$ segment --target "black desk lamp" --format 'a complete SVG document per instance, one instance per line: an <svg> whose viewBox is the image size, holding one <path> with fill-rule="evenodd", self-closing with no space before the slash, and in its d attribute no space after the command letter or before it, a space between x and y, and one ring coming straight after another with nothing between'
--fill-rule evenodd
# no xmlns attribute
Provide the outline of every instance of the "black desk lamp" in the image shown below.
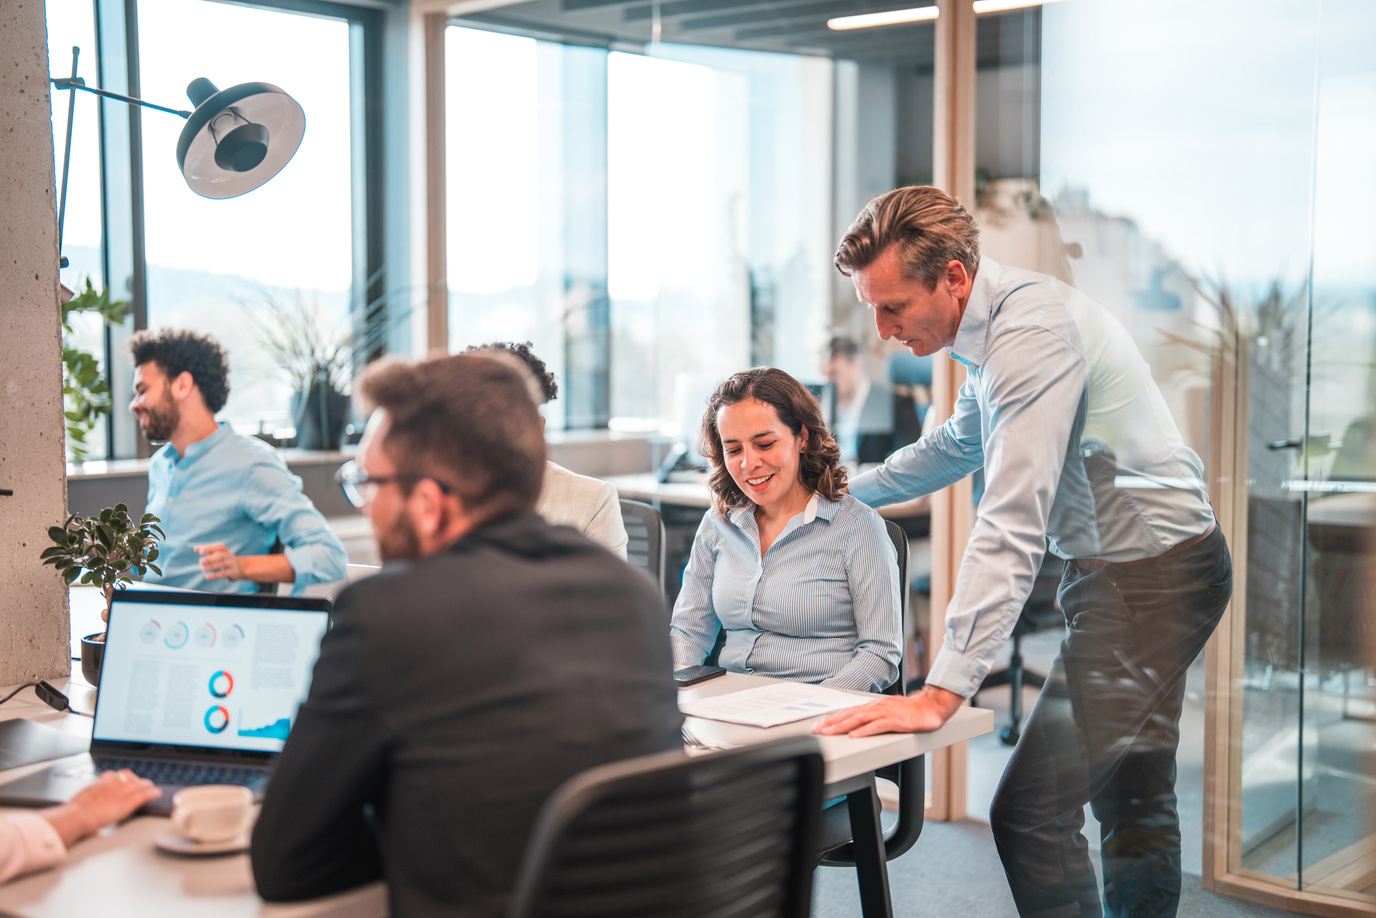
<svg viewBox="0 0 1376 918"><path fill-rule="evenodd" d="M179 167L190 189L206 198L225 199L239 196L260 187L276 175L289 162L301 144L305 126L305 113L294 99L275 85L255 81L220 90L206 78L195 79L186 89L195 111L178 110L89 86L77 74L79 48L72 47L72 76L50 80L57 90L80 90L104 97L181 116L188 120L178 139L177 156ZM69 103L58 221L58 243L61 250L75 99L74 91ZM62 255L60 265L65 268L68 260Z"/></svg>

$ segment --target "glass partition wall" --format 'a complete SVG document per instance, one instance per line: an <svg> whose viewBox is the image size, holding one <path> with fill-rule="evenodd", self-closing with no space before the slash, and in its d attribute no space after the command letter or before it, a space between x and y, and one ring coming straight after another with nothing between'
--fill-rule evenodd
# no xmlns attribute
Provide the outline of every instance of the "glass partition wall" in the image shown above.
<svg viewBox="0 0 1376 918"><path fill-rule="evenodd" d="M1207 462L1212 497L1234 553L1234 602L1208 653L1208 695L1192 680L1192 699L1203 714L1204 839L1202 869L1206 887L1329 915L1367 910L1376 899L1376 839L1372 816L1376 707L1372 662L1371 541L1376 474L1369 445L1376 343L1376 178L1368 164L1376 159L1376 9L1355 2L1067 2L1045 6L1040 13L1040 158L1037 188L1020 190L1013 200L1046 202L1037 231L1021 234L1030 257L1047 258L1044 234L1055 220L1076 285L1117 313L1136 338L1188 442ZM1189 806L1182 763L1182 818Z"/></svg>

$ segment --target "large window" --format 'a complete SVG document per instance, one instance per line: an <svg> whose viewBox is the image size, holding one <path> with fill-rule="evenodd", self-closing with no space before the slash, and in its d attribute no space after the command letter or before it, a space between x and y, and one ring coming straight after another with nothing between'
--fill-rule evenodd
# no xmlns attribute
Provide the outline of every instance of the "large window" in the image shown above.
<svg viewBox="0 0 1376 918"><path fill-rule="evenodd" d="M92 318L79 319L75 342L98 356L115 392L114 415L89 438L91 458L128 458L147 448L124 409L132 371L124 344L134 328L188 328L216 336L230 353L232 393L222 416L243 432L288 435L301 419L297 387L262 343L292 320L311 331L319 345L353 344L353 360L342 359L335 379L346 390L354 370L406 336L410 303L403 167L385 171L384 149L405 149L404 130L393 140L382 131L384 81L383 31L391 13L327 0L262 0L256 4L191 0L48 0L49 54L54 75L70 74L72 45L81 46L80 75L87 84L178 109L191 109L185 88L196 77L206 77L223 89L249 80L276 84L300 102L306 114L305 138L292 161L267 184L239 198L216 201L200 198L185 184L176 161L177 139L185 122L174 115L77 93L63 249L71 264L60 275L66 286L78 290L88 278L132 306L124 328L106 329ZM53 93L54 141L59 177L66 136L68 93ZM381 235L386 212L396 226L390 248ZM394 201L383 196L386 182L399 189ZM389 91L404 93L404 80L393 79ZM187 41L187 35L213 36L213 40Z"/></svg>
<svg viewBox="0 0 1376 918"><path fill-rule="evenodd" d="M352 150L350 24L344 21L198 0L139 0L140 84L144 98L167 105L191 107L184 92L191 79L204 76L221 88L252 80L276 84L296 99L306 112L307 128L296 157L273 180L245 196L222 201L203 198L191 191L179 172L175 154L182 120L157 112L145 112L142 119L148 322L150 328L188 328L213 335L229 350L232 394L222 415L244 434L295 428L299 419L292 414L293 385L261 345L262 334L279 328L274 303L289 313L304 312L326 342L349 337L353 274ZM186 35L216 36L214 41L186 41Z"/></svg>
<svg viewBox="0 0 1376 918"><path fill-rule="evenodd" d="M61 254L67 257L68 266L59 270L59 279L69 290L80 292L88 281L98 290L105 286L101 248L101 184L99 158L97 99L88 94L54 90L51 96L56 178L59 190L63 179L64 157L66 149L70 96L75 95L71 131L70 159L67 165L67 192ZM80 49L77 75L94 85L96 70L95 22L91 3L72 0L48 0L48 48L51 72L55 76L71 76L73 46ZM74 316L70 344L95 356L104 369L106 336L101 318L87 314ZM107 451L107 425L103 418L87 438L86 454L104 459ZM128 299L128 291L118 288L112 291L113 299ZM115 406L117 410L124 393L115 393Z"/></svg>
<svg viewBox="0 0 1376 918"><path fill-rule="evenodd" d="M563 381L564 395L546 410L551 425L683 432L695 429L706 392L726 374L755 363L773 363L805 377L815 373L815 348L825 334L829 305L826 273L830 270L831 62L790 55L661 44L643 56L452 26L446 34L447 210L450 349L496 340L527 340Z"/></svg>

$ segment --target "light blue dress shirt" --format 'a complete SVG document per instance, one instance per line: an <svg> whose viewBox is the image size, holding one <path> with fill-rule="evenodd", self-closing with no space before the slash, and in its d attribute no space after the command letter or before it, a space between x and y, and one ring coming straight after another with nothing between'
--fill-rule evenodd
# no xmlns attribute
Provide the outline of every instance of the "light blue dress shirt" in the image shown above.
<svg viewBox="0 0 1376 918"><path fill-rule="evenodd" d="M298 595L310 584L340 580L346 576L346 550L302 490L300 478L291 473L278 452L259 440L235 434L224 422L213 435L189 445L181 457L169 442L150 458L147 511L159 517L165 535L156 564L163 570L161 578L150 571L144 581L172 586L224 592L255 592L259 585L253 581L205 580L194 545L221 542L236 555L267 555L279 538L295 574L292 595Z"/></svg>
<svg viewBox="0 0 1376 918"><path fill-rule="evenodd" d="M1046 550L1066 559L1096 559L1113 563L1148 560L1214 526L1200 459L1184 442L1146 363L1125 328L1103 307L1058 280L1034 272L1004 267L986 257L982 259L950 353L968 372L949 421L852 482L849 493L873 507L908 499L946 487L984 467L985 487L947 612L944 641L926 681L966 697L978 688L1016 624Z"/></svg>
<svg viewBox="0 0 1376 918"><path fill-rule="evenodd" d="M762 559L754 506L729 510L725 518L714 509L707 512L697 532L673 614L671 636L676 668L702 663L712 649L722 627L728 635L719 660L727 670L864 691L880 691L897 679L902 635L895 550L879 515L847 494L834 502L813 495L805 509L788 522Z"/></svg>

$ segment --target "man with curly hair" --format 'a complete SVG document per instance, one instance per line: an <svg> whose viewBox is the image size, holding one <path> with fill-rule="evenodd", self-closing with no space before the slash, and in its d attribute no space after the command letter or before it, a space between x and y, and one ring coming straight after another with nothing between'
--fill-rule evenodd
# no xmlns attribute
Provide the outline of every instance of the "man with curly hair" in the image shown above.
<svg viewBox="0 0 1376 918"><path fill-rule="evenodd" d="M621 513L618 495L614 486L608 482L575 473L553 462L547 462L542 491L536 509L551 524L570 526L625 560L627 556L628 538ZM544 361L532 352L530 342L494 342L467 347L464 353L501 353L515 357L525 364L536 380L538 391L537 405L547 404L558 396L558 384L553 373L548 370Z"/></svg>
<svg viewBox="0 0 1376 918"><path fill-rule="evenodd" d="M150 573L144 580L173 586L229 592L254 592L260 584L293 583L293 594L300 594L309 584L341 580L346 574L346 551L277 452L259 440L235 434L228 424L214 420L229 395L227 360L218 342L186 330L136 334L129 343L134 362L134 397L129 407L149 441L165 444L150 459L147 510L159 517L166 534L158 561L162 577Z"/></svg>

